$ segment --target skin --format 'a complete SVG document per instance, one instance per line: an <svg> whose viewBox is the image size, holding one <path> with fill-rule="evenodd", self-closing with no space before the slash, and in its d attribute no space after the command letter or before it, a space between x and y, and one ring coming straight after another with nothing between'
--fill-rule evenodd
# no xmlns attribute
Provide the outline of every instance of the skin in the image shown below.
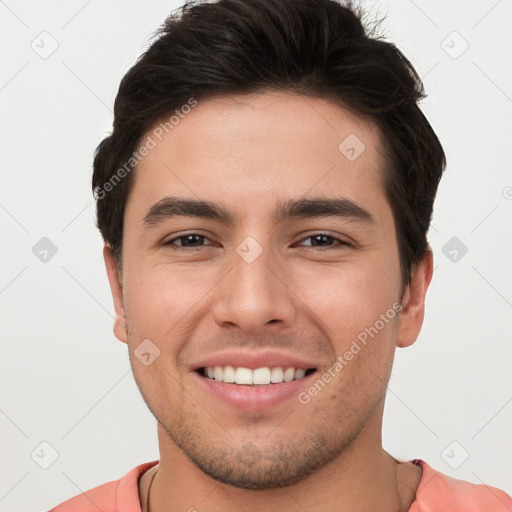
<svg viewBox="0 0 512 512"><path fill-rule="evenodd" d="M138 486L144 512L149 481L156 472L150 495L151 512L174 510L224 511L328 511L408 510L421 478L421 469L411 463L400 463L382 449L382 420L385 396L396 347L409 347L418 337L424 314L424 298L433 273L431 252L413 270L411 283L403 287L393 214L383 192L384 159L381 133L373 123L323 99L308 98L288 92L266 92L258 95L225 97L201 101L139 164L125 212L122 272L117 268L110 248L105 245L104 256L116 312L115 336L128 345L134 376L144 399L158 421L160 463L141 478ZM264 411L237 410L208 395L198 384L190 366L200 358L230 348L275 348L319 362L320 374L346 352L359 333L371 326L398 301L403 309L305 406L294 397ZM314 196L349 198L369 212L374 223L336 217L289 219L277 224L270 217L278 200ZM233 228L215 220L192 217L173 217L147 228L142 221L150 208L161 199L169 195L218 202L238 218ZM356 134L367 149L354 161L349 161L337 147L350 134ZM160 349L160 356L146 367L134 355L135 348L148 338ZM250 235L264 250L254 262L248 264L235 250ZM207 237L189 243L181 237L193 233ZM339 245L334 239L308 238L323 233L346 242ZM183 252L175 252L163 243L172 241Z"/></svg>

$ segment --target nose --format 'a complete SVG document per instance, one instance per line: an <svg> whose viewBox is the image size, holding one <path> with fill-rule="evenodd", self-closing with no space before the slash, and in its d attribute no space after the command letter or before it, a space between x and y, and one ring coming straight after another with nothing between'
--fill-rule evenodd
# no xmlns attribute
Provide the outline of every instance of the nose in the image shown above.
<svg viewBox="0 0 512 512"><path fill-rule="evenodd" d="M244 257L243 253L234 252L231 260L232 266L216 289L216 295L213 305L213 316L216 323L223 328L236 326L249 335L261 334L262 329L267 329L275 325L272 329L284 329L293 325L295 320L297 299L289 276L284 269L285 265L277 260L270 250L263 250L259 256L253 260Z"/></svg>

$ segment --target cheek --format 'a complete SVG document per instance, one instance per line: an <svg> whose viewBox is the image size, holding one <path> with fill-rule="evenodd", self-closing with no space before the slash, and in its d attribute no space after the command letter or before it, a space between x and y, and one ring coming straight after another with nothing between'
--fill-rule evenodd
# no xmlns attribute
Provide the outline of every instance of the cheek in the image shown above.
<svg viewBox="0 0 512 512"><path fill-rule="evenodd" d="M137 269L131 268L130 279L126 281L125 294L130 360L136 382L147 404L152 411L161 411L171 404L176 413L181 407L180 389L182 389L183 377L178 364L178 355L189 338L190 324L189 317L194 310L194 305L198 300L193 291L194 284L187 284L181 281L176 272L171 272L169 267L164 270L163 266L147 267L140 265ZM145 360L144 353L149 353Z"/></svg>
<svg viewBox="0 0 512 512"><path fill-rule="evenodd" d="M304 301L322 324L326 335L330 341L339 363L335 368L331 365L331 371L334 386L329 385L330 389L339 388L340 393L348 392L352 395L364 394L372 389L376 392L386 385L396 346L396 331L400 304L398 300L399 278L386 267L386 262L382 261L373 264L357 267L356 265L328 272L315 272L315 276L302 276L302 283L315 283L315 287L308 292L306 286L302 290Z"/></svg>
<svg viewBox="0 0 512 512"><path fill-rule="evenodd" d="M388 312L387 322L379 319L365 327L346 327L345 332L340 330L346 326L340 326L337 339L333 341L336 354L335 362L319 371L317 378L301 397L303 403L312 403L314 415L325 415L327 409L339 424L357 424L363 417L367 417L384 398L392 367L395 347L394 340L396 333L396 311Z"/></svg>
<svg viewBox="0 0 512 512"><path fill-rule="evenodd" d="M125 299L127 315L134 335L137 331L148 337L152 336L159 340L174 327L179 328L188 322L188 317L194 314L194 310L211 287L210 280L205 275L201 278L185 268L173 267L164 264L146 267L142 263L138 268L135 264L128 274L130 278L125 285Z"/></svg>
<svg viewBox="0 0 512 512"><path fill-rule="evenodd" d="M394 261L387 262L382 259L377 262L370 261L346 263L338 267L317 265L295 269L293 276L294 282L294 290L304 303L333 329L328 335L335 338L342 334L345 339L347 334L356 335L365 328L371 326L397 302L400 284L397 265L394 273Z"/></svg>

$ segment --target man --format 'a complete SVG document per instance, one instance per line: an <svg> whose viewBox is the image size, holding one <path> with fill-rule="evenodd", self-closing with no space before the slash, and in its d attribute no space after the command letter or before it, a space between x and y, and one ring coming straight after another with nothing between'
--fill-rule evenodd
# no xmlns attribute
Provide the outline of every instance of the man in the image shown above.
<svg viewBox="0 0 512 512"><path fill-rule="evenodd" d="M512 499L499 489L457 480L441 474L422 460L399 461L383 450L381 436L384 402L396 347L413 345L423 322L425 296L432 276L432 255L426 239L435 194L446 161L442 146L416 103L424 97L422 84L411 64L392 44L370 37L357 8L327 0L221 0L214 3L186 5L180 16L169 17L153 45L122 80L115 104L114 132L98 146L94 163L93 189L97 200L98 225L105 240L104 256L116 312L115 335L128 346L134 376L143 397L158 422L160 460L138 466L121 479L85 492L52 509L56 512L132 512L262 510L282 511L493 512L511 510Z"/></svg>

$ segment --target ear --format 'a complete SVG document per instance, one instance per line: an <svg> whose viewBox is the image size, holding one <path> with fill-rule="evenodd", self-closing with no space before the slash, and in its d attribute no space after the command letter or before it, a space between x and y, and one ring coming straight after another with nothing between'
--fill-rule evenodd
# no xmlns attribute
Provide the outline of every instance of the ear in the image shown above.
<svg viewBox="0 0 512 512"><path fill-rule="evenodd" d="M116 337L126 344L128 339L127 334L125 313L122 286L116 266L113 252L110 246L105 243L103 250L103 255L107 272L113 299L116 317L113 330Z"/></svg>
<svg viewBox="0 0 512 512"><path fill-rule="evenodd" d="M402 300L402 309L400 313L397 336L397 347L407 347L413 344L416 340L423 324L425 304L425 298L427 290L432 278L433 268L433 258L432 251L428 248L421 262L413 268L410 282L405 289Z"/></svg>

